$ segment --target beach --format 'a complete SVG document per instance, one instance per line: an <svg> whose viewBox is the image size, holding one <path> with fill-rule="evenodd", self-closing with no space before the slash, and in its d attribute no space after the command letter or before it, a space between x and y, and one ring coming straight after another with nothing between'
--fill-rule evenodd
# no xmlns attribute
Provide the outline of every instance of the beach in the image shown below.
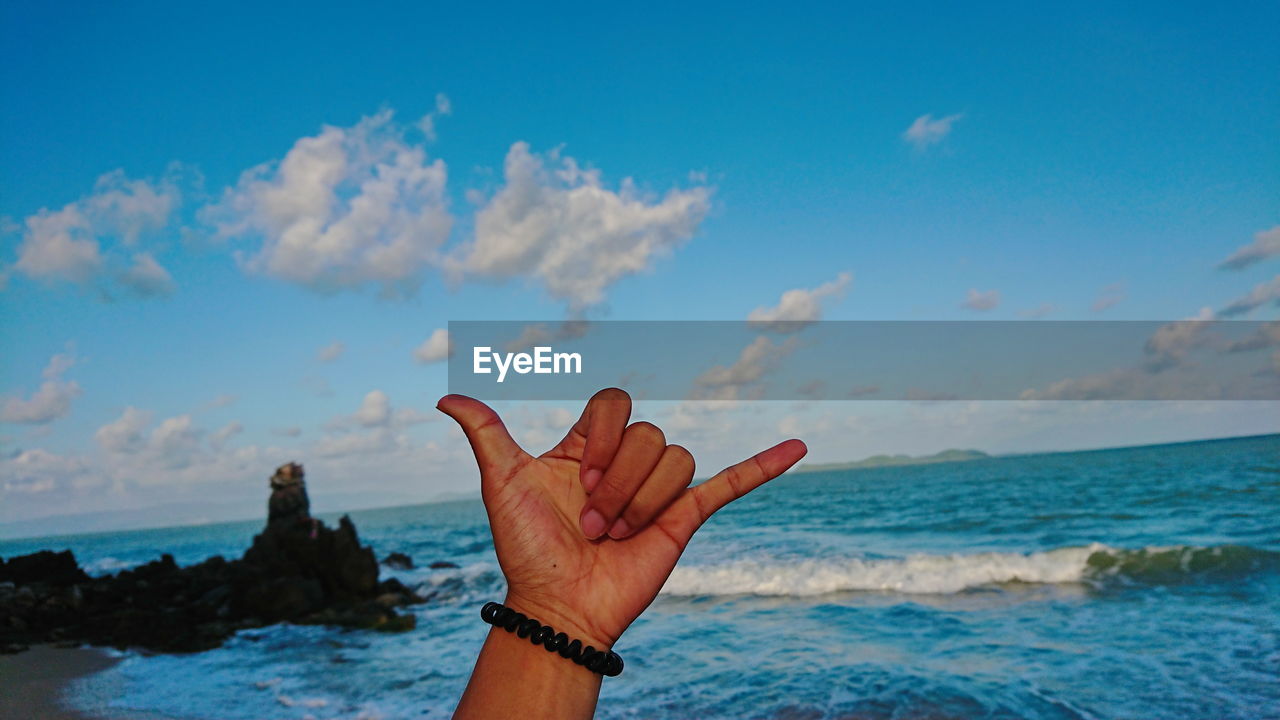
<svg viewBox="0 0 1280 720"><path fill-rule="evenodd" d="M117 664L120 660L104 650L95 648L62 648L46 645L33 647L24 652L0 657L0 720L30 720L35 717L44 720L95 720L104 716L87 713L82 709L64 705L63 697L69 685L78 679L92 675Z"/></svg>

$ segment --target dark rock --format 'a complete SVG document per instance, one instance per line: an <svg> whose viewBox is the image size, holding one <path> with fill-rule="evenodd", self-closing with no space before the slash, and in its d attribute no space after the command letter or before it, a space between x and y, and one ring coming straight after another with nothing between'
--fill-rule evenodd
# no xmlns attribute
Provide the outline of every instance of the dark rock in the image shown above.
<svg viewBox="0 0 1280 720"><path fill-rule="evenodd" d="M300 520L309 520L309 501L304 480L305 474L302 464L288 463L277 469L269 483L272 491L268 504L268 525L280 522L295 524Z"/></svg>
<svg viewBox="0 0 1280 720"><path fill-rule="evenodd" d="M24 585L37 582L53 585L67 585L87 581L88 577L79 567L72 552L68 550L60 552L47 551L11 558L7 561L4 568L5 574L0 580L13 582L17 585Z"/></svg>
<svg viewBox="0 0 1280 720"><path fill-rule="evenodd" d="M380 594L393 593L402 594L410 592L408 588L396 578L389 578L378 583L377 592Z"/></svg>
<svg viewBox="0 0 1280 720"><path fill-rule="evenodd" d="M445 561L435 561L429 564L429 569L457 569L459 566L453 562Z"/></svg>
<svg viewBox="0 0 1280 720"><path fill-rule="evenodd" d="M413 570L415 566L411 557L403 553L397 552L393 552L383 559L382 564L390 568L400 570Z"/></svg>
<svg viewBox="0 0 1280 720"><path fill-rule="evenodd" d="M278 578L250 589L243 602L244 607L249 614L262 618L269 623L274 622L301 619L322 607L325 598L323 590L318 580L293 577Z"/></svg>
<svg viewBox="0 0 1280 720"><path fill-rule="evenodd" d="M278 470L272 484L275 491L285 490L286 503L273 492L271 519L239 560L216 556L183 568L168 553L145 565L100 578L87 577L70 552L43 551L30 555L0 560L0 652L19 652L32 643L51 642L137 647L166 652L194 652L216 647L237 631L281 621L394 631L413 629L416 617L398 613L395 607L425 601L393 577L379 582L379 566L372 549L361 545L354 523L345 515L334 529L308 515L305 500L301 466L289 465Z"/></svg>

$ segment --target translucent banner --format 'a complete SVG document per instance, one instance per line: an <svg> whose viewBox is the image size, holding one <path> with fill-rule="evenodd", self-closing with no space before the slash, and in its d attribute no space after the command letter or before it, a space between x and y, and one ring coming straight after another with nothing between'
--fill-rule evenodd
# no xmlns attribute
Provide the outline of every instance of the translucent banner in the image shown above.
<svg viewBox="0 0 1280 720"><path fill-rule="evenodd" d="M621 386L639 400L919 400L1280 400L1280 322L1182 320L1178 321L834 321L812 322L648 321L450 321L449 391L489 400L581 400L604 386Z"/></svg>

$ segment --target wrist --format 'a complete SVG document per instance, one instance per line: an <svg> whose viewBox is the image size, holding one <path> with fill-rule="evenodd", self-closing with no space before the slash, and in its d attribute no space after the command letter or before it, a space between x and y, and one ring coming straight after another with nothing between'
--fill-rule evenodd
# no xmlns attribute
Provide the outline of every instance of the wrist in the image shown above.
<svg viewBox="0 0 1280 720"><path fill-rule="evenodd" d="M593 625L589 618L582 617L580 612L570 608L559 602L512 590L509 590L503 604L529 617L537 619L541 624L548 625L557 631L565 633L571 640L576 639L580 641L583 647L591 646L600 651L605 652L611 650L616 638Z"/></svg>
<svg viewBox="0 0 1280 720"><path fill-rule="evenodd" d="M485 720L520 717L529 720L561 720L565 718L592 718L603 677L532 643L516 634L496 626L490 628L466 691L454 713L455 720Z"/></svg>

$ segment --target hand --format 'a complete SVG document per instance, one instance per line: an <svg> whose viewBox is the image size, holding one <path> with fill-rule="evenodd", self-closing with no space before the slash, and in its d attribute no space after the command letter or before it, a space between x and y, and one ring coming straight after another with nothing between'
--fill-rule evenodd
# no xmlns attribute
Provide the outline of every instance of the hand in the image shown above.
<svg viewBox="0 0 1280 720"><path fill-rule="evenodd" d="M498 561L509 585L506 604L598 649L608 649L656 596L695 531L717 510L784 472L808 452L800 440L787 440L690 488L694 472L694 457L679 445L668 445L660 429L646 421L629 424L631 398L620 389L605 389L591 398L581 417L557 446L535 458L516 445L495 411L474 398L451 394L441 399L437 407L460 424L473 449L480 469L482 494L492 530Z"/></svg>

